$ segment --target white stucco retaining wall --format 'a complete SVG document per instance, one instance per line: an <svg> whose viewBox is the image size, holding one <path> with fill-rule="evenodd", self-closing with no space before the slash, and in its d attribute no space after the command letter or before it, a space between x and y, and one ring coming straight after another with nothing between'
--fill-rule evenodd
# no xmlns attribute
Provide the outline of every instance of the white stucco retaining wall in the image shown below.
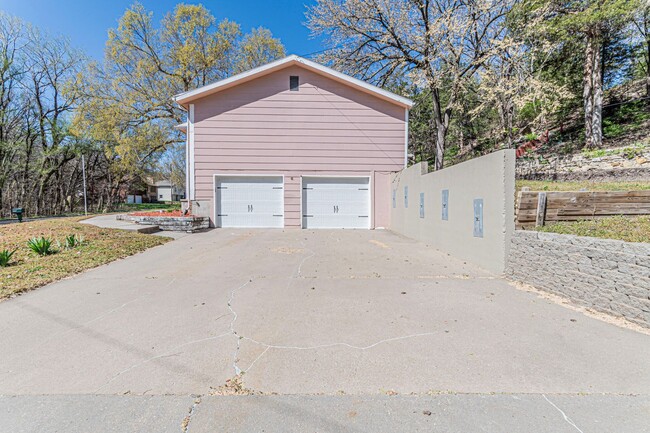
<svg viewBox="0 0 650 433"><path fill-rule="evenodd" d="M402 235L427 242L436 248L496 273L504 273L510 248L510 239L514 230L515 150L503 150L438 171L429 173L427 163L419 163L391 176L391 192L395 197L395 203L391 202L391 230ZM483 237L474 236L474 199L483 199ZM448 190L448 219L443 221L442 202L443 190ZM424 215L420 214L420 193L424 193ZM405 203L405 186L408 191L408 208Z"/></svg>

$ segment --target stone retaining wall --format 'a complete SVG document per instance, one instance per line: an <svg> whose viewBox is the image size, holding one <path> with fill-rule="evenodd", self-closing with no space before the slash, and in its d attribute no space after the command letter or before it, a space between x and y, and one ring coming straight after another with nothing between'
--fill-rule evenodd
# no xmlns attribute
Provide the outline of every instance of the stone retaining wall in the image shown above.
<svg viewBox="0 0 650 433"><path fill-rule="evenodd" d="M531 231L517 230L512 237L510 253L506 274L512 279L530 284L536 288L564 296L581 305L596 310L624 318L645 327L650 327L650 243L632 243L620 241Z"/></svg>
<svg viewBox="0 0 650 433"><path fill-rule="evenodd" d="M516 175L518 179L537 180L590 180L608 179L615 175L617 180L636 181L650 180L650 149L632 157L628 157L623 154L615 154L598 157L590 157L580 154L562 157L553 157L548 159L538 158L527 159L523 158L517 160L516 169Z"/></svg>
<svg viewBox="0 0 650 433"><path fill-rule="evenodd" d="M126 220L143 225L153 225L158 226L161 230L166 231L195 232L209 227L209 218L207 217L188 216L182 217L143 216L125 215L118 215L116 219Z"/></svg>

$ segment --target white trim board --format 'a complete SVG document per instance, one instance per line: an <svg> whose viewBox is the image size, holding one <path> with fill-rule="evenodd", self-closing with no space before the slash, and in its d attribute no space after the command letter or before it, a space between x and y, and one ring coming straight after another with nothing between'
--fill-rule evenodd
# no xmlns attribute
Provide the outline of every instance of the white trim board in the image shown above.
<svg viewBox="0 0 650 433"><path fill-rule="evenodd" d="M220 91L284 68L294 65L300 66L317 73L347 84L362 91L372 94L380 98L404 107L409 108L413 106L413 101L407 98L388 91L330 68L295 55L291 55L284 58L250 70L196 89L175 95L173 99L179 104L184 105L194 100Z"/></svg>
<svg viewBox="0 0 650 433"><path fill-rule="evenodd" d="M404 167L405 169L408 165L408 149L409 127L409 110L407 107L405 110L405 135L404 156Z"/></svg>
<svg viewBox="0 0 650 433"><path fill-rule="evenodd" d="M189 173L190 171L189 180L189 193L188 199L195 200L195 179L196 175L195 170L195 157L194 140L195 136L194 111L194 104L190 104L188 112L188 123L189 157Z"/></svg>

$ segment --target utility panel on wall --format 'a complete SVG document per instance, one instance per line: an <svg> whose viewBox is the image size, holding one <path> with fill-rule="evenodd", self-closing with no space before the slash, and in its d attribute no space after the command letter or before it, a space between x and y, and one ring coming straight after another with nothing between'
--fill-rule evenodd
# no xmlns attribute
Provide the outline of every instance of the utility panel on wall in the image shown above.
<svg viewBox="0 0 650 433"><path fill-rule="evenodd" d="M449 189L442 190L442 207L441 205L442 213L442 220L448 220L448 209L449 195L449 191Z"/></svg>
<svg viewBox="0 0 650 433"><path fill-rule="evenodd" d="M405 208L408 208L408 186L405 186L404 189L404 204Z"/></svg>
<svg viewBox="0 0 650 433"><path fill-rule="evenodd" d="M483 199L474 199L474 229L473 231L474 237L483 237Z"/></svg>
<svg viewBox="0 0 650 433"><path fill-rule="evenodd" d="M420 218L424 218L424 192L421 192L420 195L420 205L419 209L420 213Z"/></svg>

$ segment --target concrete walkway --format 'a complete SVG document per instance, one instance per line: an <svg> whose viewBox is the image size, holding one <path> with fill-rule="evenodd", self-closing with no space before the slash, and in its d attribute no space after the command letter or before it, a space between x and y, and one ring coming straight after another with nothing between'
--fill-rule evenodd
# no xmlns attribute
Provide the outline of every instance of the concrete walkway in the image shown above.
<svg viewBox="0 0 650 433"><path fill-rule="evenodd" d="M337 433L452 432L549 433L648 432L649 396L498 394L446 394L417 396L328 396L301 395L281 396L107 396L36 396L0 397L0 420L4 431L15 433L51 432L88 433L126 432L131 433L172 433L259 432L272 433L301 432Z"/></svg>
<svg viewBox="0 0 650 433"><path fill-rule="evenodd" d="M179 431L188 422L190 432L229 431L336 431L643 432L650 412L650 336L599 321L512 286L506 281L417 242L382 231L218 230L195 234L37 290L0 305L0 425L13 427L7 431L114 431L114 425L125 425L123 431Z"/></svg>
<svg viewBox="0 0 650 433"><path fill-rule="evenodd" d="M83 224L93 225L98 227L116 229L139 232L142 233L148 233L159 236L169 237L175 239L179 239L188 235L188 233L183 232L161 231L156 231L152 232L152 226L143 225L139 225L129 221L121 220L117 219L118 214L111 214L107 215L103 215L97 216L80 221Z"/></svg>

